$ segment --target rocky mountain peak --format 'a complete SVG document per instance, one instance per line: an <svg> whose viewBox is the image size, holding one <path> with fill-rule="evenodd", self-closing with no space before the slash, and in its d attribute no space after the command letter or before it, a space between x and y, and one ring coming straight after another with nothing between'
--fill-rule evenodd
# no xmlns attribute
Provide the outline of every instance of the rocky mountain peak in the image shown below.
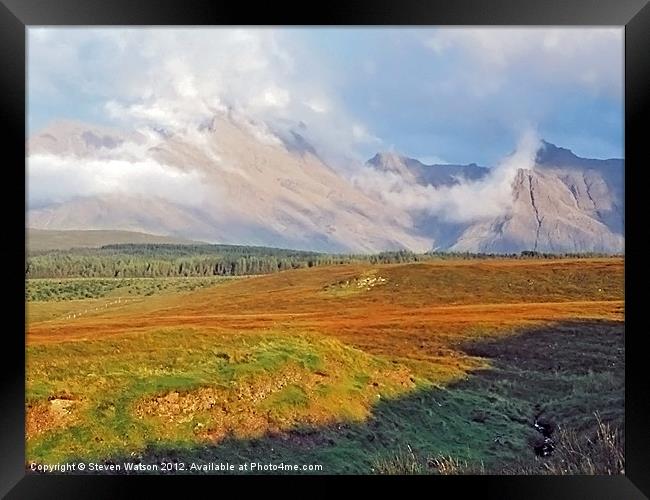
<svg viewBox="0 0 650 500"><path fill-rule="evenodd" d="M402 173L406 171L407 158L393 151L384 151L376 153L367 163L369 164L377 169L391 172Z"/></svg>
<svg viewBox="0 0 650 500"><path fill-rule="evenodd" d="M541 146L536 157L536 163L543 165L547 164L551 165L562 166L576 163L579 159L579 157L573 153L570 149L559 147L545 140L541 140Z"/></svg>
<svg viewBox="0 0 650 500"><path fill-rule="evenodd" d="M58 122L34 134L28 141L30 181L39 178L39 164L47 180L51 169L63 164L69 171L87 160L104 175L138 180L139 187L151 172L191 184L197 195L172 197L166 189L169 181L150 182L150 188L101 194L73 191L62 201L43 201L30 206L28 218L34 228L132 230L222 243L249 244L329 251L352 251L371 252L404 248L419 252L431 249L483 252L554 251L590 251L621 252L624 244L624 162L620 159L598 160L578 157L570 150L545 141L537 154L535 168L514 171L499 196L512 200L508 212L495 217L455 218L434 211L441 201L437 196L467 196L466 183L474 197L486 196L480 185L491 182L490 169L473 163L466 165L440 164L428 165L393 151L378 152L365 164L377 172L364 183L351 183L343 174L321 160L309 141L306 127L279 130L231 113L221 113L206 121L199 129L173 135L164 129L129 132L78 122ZM410 205L383 201L387 186L399 186ZM61 189L75 189L76 182L62 182ZM206 198L198 206L193 200L200 195Z"/></svg>

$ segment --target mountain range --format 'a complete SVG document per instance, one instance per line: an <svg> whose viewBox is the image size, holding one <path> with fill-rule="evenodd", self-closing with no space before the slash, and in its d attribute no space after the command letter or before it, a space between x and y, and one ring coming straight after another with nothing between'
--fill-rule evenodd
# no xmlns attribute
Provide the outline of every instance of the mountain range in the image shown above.
<svg viewBox="0 0 650 500"><path fill-rule="evenodd" d="M481 252L515 252L526 250L557 252L622 252L624 248L624 161L620 159L597 160L578 157L569 150L542 141L533 165L523 165L512 172L504 198L504 211L460 219L423 208L391 203L380 184L372 184L366 174L386 179L403 190L391 199L397 199L411 188L425 192L435 206L437 193L453 193L454 186L473 186L490 181L494 167L475 165L429 165L393 152L379 153L358 168L354 178L324 161L298 130L280 133L240 116L224 112L196 129L181 132L152 128L129 132L77 122L56 122L28 139L28 227L37 229L60 230L118 230L135 231L177 238L228 244L258 245L335 252L371 252L400 249L416 251L441 250Z"/></svg>

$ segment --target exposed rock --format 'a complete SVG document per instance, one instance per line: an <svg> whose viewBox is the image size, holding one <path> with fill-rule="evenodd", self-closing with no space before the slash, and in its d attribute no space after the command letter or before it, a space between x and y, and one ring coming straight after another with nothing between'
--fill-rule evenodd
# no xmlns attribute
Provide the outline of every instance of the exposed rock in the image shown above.
<svg viewBox="0 0 650 500"><path fill-rule="evenodd" d="M38 229L119 229L174 236L226 244L260 245L311 250L369 252L394 249L425 251L430 248L430 239L414 234L412 218L405 212L395 210L355 189L353 185L317 157L302 137L293 136L293 143L284 142L259 125L219 114L204 130L170 135L153 132L128 134L80 124L55 124L31 138L28 146L30 155L48 155L86 159L130 159L136 152L144 157L178 173L193 172L199 176L205 199L197 206L185 205L173 200L117 192L103 195L79 196L61 201L31 206L28 215L29 226Z"/></svg>
<svg viewBox="0 0 650 500"><path fill-rule="evenodd" d="M244 118L223 113L197 130L173 133L153 128L136 132L127 132L75 122L57 123L34 135L28 142L28 154L96 161L133 161L134 169L143 158L179 173L197 173L205 199L193 206L159 196L139 196L116 192L86 196L82 194L62 201L40 202L28 210L29 227L62 230L93 229L138 231L225 244L259 245L323 251L368 252L405 249L420 252L433 249L478 252L519 252L525 250L545 252L622 252L624 248L624 161L619 159L595 160L578 157L570 151L544 142L533 167L520 168L512 182L512 208L497 217L461 223L391 205L357 187L323 161L304 136L294 131L283 135ZM413 185L436 188L483 180L491 169L476 165L426 165L419 161L392 152L379 153L367 162L367 166Z"/></svg>
<svg viewBox="0 0 650 500"><path fill-rule="evenodd" d="M431 237L434 249L443 250L496 253L520 252L526 250L544 252L594 252L617 253L624 251L624 161L619 159L595 160L578 157L569 150L542 141L542 146L537 155L534 168L518 168L512 183L512 204L510 210L495 218L466 223L454 223L430 214L413 214L418 234ZM435 188L484 179L490 169L473 165L425 165L418 161L392 153L380 153L366 163L379 171L398 175L407 183Z"/></svg>
<svg viewBox="0 0 650 500"><path fill-rule="evenodd" d="M597 214L593 204L584 209L563 178L567 175L560 174L555 170L538 169L532 170L520 169L513 183L513 204L511 212L494 220L470 225L449 249L459 251L486 252L516 252L527 250L546 252L622 252L624 245L623 235L614 232ZM602 207L605 202L602 195L598 206ZM611 190L605 190L608 196L612 196ZM600 182L604 184L604 180L600 177ZM624 223L621 217L620 226Z"/></svg>

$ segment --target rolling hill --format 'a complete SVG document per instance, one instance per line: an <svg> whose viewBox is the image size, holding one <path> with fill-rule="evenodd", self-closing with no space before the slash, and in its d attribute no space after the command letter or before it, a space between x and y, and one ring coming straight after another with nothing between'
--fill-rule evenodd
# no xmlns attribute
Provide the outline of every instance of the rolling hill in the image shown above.
<svg viewBox="0 0 650 500"><path fill-rule="evenodd" d="M97 248L105 245L130 243L137 244L192 244L197 242L183 239L137 232L113 230L48 230L28 228L26 232L26 244L29 252L51 250L65 250L75 248Z"/></svg>

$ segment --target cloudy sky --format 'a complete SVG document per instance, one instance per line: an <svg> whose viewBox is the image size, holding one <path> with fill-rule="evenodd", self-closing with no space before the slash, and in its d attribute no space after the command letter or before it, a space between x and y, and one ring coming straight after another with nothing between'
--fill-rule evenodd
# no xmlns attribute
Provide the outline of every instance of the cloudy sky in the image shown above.
<svg viewBox="0 0 650 500"><path fill-rule="evenodd" d="M514 149L523 130L535 130L538 136L591 158L623 157L623 28L429 28L427 29L330 28L254 29L147 29L28 28L28 115L30 134L57 119L75 119L129 128L149 124L174 129L202 122L213 112L231 107L279 128L299 128L320 151L365 160L379 150L394 150L427 162L474 163L492 165Z"/></svg>

